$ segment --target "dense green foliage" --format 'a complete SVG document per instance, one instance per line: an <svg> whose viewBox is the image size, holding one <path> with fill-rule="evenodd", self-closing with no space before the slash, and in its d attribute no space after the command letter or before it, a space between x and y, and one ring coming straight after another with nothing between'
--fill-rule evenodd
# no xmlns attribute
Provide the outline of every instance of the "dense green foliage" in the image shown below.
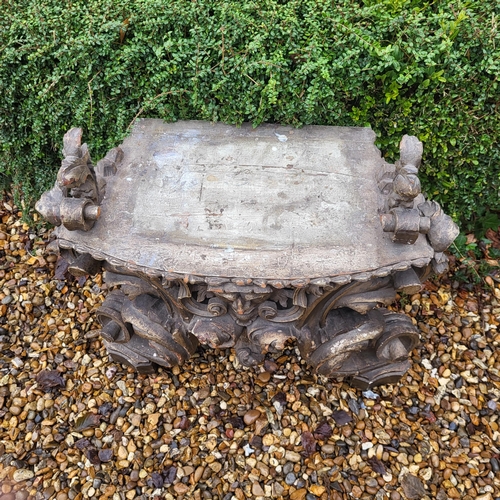
<svg viewBox="0 0 500 500"><path fill-rule="evenodd" d="M32 199L52 183L59 165L62 136L71 126L81 126L95 160L120 142L137 117L160 117L166 120L199 119L239 123L281 122L285 124L370 125L378 134L378 145L389 159L397 159L399 141L404 133L416 135L424 142L424 163L420 174L428 195L441 202L456 220L467 221L499 209L500 168L500 137L498 77L500 66L500 36L497 27L500 9L496 1L422 0L76 0L6 0L0 7L0 173Z"/></svg>

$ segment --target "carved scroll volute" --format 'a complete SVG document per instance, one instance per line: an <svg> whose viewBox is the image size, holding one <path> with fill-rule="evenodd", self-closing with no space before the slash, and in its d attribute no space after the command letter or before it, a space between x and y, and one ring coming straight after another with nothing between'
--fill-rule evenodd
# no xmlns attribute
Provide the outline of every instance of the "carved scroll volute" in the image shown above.
<svg viewBox="0 0 500 500"><path fill-rule="evenodd" d="M216 317L225 315L227 312L227 304L222 298L218 297L214 297L210 299L209 300L207 308L207 309L212 315Z"/></svg>
<svg viewBox="0 0 500 500"><path fill-rule="evenodd" d="M421 185L418 176L418 171L421 161L423 149L422 143L414 136L405 135L400 144L400 158L395 165L395 169L392 174L392 182L388 182L386 175L383 183L379 181L379 188L389 194L386 204L385 213L381 214L381 220L383 231L393 233L393 239L394 243L414 244L420 233L426 234L429 229L430 223L429 219L421 214L414 206L414 199L421 194Z"/></svg>
<svg viewBox="0 0 500 500"><path fill-rule="evenodd" d="M423 151L423 145L416 137L405 135L400 144L400 158L394 166L387 165L380 174L378 181L379 188L383 195L387 195L386 203L380 218L383 231L393 233L392 240L397 244L415 244L420 234L425 234L430 245L435 252L433 263L435 271L439 273L444 272L447 268L447 257L443 254L459 233L458 227L449 216L443 213L438 203L425 200L421 193L421 188L418 173Z"/></svg>
<svg viewBox="0 0 500 500"><path fill-rule="evenodd" d="M87 144L81 144L82 134L82 128L73 128L65 134L63 141L63 160L57 175L55 186L49 191L44 193L36 205L37 211L48 221L57 226L62 225L70 231L78 230L89 231L100 216L101 212L99 204L102 199L105 185L104 177L116 171L116 163L122 159L122 151L118 148L114 148L99 164L102 175L98 177L92 164Z"/></svg>
<svg viewBox="0 0 500 500"><path fill-rule="evenodd" d="M393 182L393 192L391 197L390 206L396 206L408 208L413 208L413 201L421 192L421 185L418 176L418 169L420 165L423 151L423 144L414 136L404 135L400 143L400 160L396 162L396 175Z"/></svg>
<svg viewBox="0 0 500 500"><path fill-rule="evenodd" d="M277 316L278 312L276 303L271 301L266 301L259 305L258 312L260 317L266 320L271 320Z"/></svg>

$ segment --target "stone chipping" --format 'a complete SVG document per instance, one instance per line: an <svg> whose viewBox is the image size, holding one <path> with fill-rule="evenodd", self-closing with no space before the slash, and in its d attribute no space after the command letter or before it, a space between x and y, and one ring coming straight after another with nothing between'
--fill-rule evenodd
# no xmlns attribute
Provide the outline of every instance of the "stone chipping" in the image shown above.
<svg viewBox="0 0 500 500"><path fill-rule="evenodd" d="M50 250L50 230L25 223L11 197L6 195L0 203L0 500L51 499L203 499L234 500L269 498L300 500L380 499L435 499L494 500L500 498L500 331L500 283L490 277L477 288L446 278L427 282L419 294L400 297L395 307L404 310L420 328L422 344L411 353L412 367L399 383L362 391L350 387L346 381L329 380L312 375L292 344L276 359L269 357L261 368L241 368L231 350L199 349L189 362L170 371L159 369L155 375L140 375L109 359L97 333L99 327L94 314L108 292L100 275L75 279L67 276Z"/></svg>

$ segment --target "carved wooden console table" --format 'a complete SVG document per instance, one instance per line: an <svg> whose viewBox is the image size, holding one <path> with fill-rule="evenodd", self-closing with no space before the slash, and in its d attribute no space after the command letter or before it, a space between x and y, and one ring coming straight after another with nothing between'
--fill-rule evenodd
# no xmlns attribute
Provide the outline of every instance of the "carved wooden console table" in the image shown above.
<svg viewBox="0 0 500 500"><path fill-rule="evenodd" d="M419 332L408 317L388 311L383 306L393 302L397 291L416 292L433 268L438 274L447 268L445 252L459 230L437 203L424 200L417 175L423 146L414 136L402 138L400 159L393 165L386 163L374 145L375 134L370 129L310 126L299 129L271 125L235 127L194 121L167 124L159 120L138 121L130 137L93 166L80 129L72 129L64 136L64 158L55 186L38 201L36 210L57 227L56 234L61 254L70 264L69 270L78 277L105 269L105 280L112 289L98 313L102 335L110 356L143 372L153 371L155 364L170 367L184 362L195 350L198 342L217 348L233 347L243 366L261 362L266 352L279 352L289 340L295 339L302 355L321 375L351 377L352 383L363 387L396 381L409 368L408 353L418 344Z"/></svg>

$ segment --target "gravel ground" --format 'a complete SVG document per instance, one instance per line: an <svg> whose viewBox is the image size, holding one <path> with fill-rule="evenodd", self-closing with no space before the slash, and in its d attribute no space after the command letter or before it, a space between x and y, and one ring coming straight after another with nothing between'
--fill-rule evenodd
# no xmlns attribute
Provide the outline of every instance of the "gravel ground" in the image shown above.
<svg viewBox="0 0 500 500"><path fill-rule="evenodd" d="M318 378L309 371L292 346L276 359L269 359L257 370L241 368L231 351L199 350L188 364L170 372L159 370L156 376L138 375L110 361L95 331L98 327L93 315L107 293L100 276L77 280L57 280L56 259L45 251L51 231L36 230L23 223L10 197L0 202L0 350L0 499L130 499L137 498L242 500L246 498L333 499L438 499L491 500L500 498L500 349L500 285L489 276L481 289L443 278L438 282L427 282L421 293L400 299L399 304L420 326L423 343L412 353L412 368L399 384L383 386L362 393L345 383Z"/></svg>

